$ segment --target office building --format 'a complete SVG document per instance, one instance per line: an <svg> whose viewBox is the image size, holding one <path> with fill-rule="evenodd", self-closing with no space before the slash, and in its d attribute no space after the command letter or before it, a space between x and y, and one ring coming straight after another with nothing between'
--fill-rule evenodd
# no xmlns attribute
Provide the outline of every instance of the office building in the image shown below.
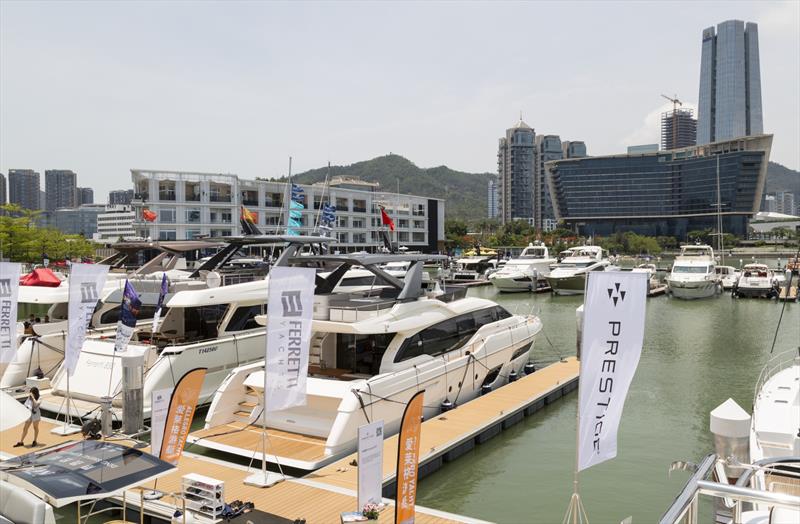
<svg viewBox="0 0 800 524"><path fill-rule="evenodd" d="M777 206L776 197L773 195L765 195L764 200L762 207L762 211L769 213L778 213Z"/></svg>
<svg viewBox="0 0 800 524"><path fill-rule="evenodd" d="M107 205L102 213L97 215L97 225L96 232L93 236L94 241L110 243L128 239L136 238L134 226L134 222L136 215L131 205Z"/></svg>
<svg viewBox="0 0 800 524"><path fill-rule="evenodd" d="M97 217L105 211L105 206L100 204L88 204L77 207L57 209L53 211L48 211L43 214L40 220L42 226L54 228L65 234L72 235L80 235L86 238L93 238L97 230Z"/></svg>
<svg viewBox="0 0 800 524"><path fill-rule="evenodd" d="M587 156L587 151L585 143L582 141L562 141L562 158L582 158Z"/></svg>
<svg viewBox="0 0 800 524"><path fill-rule="evenodd" d="M697 144L704 144L723 141L743 136L760 135L763 129L758 32L757 23L729 20L703 30L697 132Z"/></svg>
<svg viewBox="0 0 800 524"><path fill-rule="evenodd" d="M513 220L521 219L532 223L534 218L534 179L536 172L535 131L520 119L519 123L506 131L505 137L499 139L498 158L498 190L499 218L504 224Z"/></svg>
<svg viewBox="0 0 800 524"><path fill-rule="evenodd" d="M643 144L639 145L627 146L627 154L630 155L650 153L655 153L659 151L659 144Z"/></svg>
<svg viewBox="0 0 800 524"><path fill-rule="evenodd" d="M498 206L498 192L497 181L494 179L490 179L488 182L487 203L487 207L488 211L487 216L489 219L493 219L498 218L499 213Z"/></svg>
<svg viewBox="0 0 800 524"><path fill-rule="evenodd" d="M72 170L45 170L45 176L46 204L45 209L48 211L54 211L61 208L74 208L79 204L76 202L77 184L77 176Z"/></svg>
<svg viewBox="0 0 800 524"><path fill-rule="evenodd" d="M94 204L93 192L93 188L83 187L77 187L76 200L77 205L90 204Z"/></svg>
<svg viewBox="0 0 800 524"><path fill-rule="evenodd" d="M114 190L109 192L108 199L108 205L130 205L134 197L134 192L132 188L128 190Z"/></svg>
<svg viewBox="0 0 800 524"><path fill-rule="evenodd" d="M0 172L0 205L5 205L7 202L7 198L6 177Z"/></svg>
<svg viewBox="0 0 800 524"><path fill-rule="evenodd" d="M583 235L605 235L628 231L654 236L672 236L685 241L688 231L717 228L717 169L719 169L719 185L724 232L746 237L748 220L758 211L766 179L767 168L773 135L759 135L676 150L634 155L619 155L560 160L546 164L548 181L556 217Z"/></svg>
<svg viewBox="0 0 800 524"><path fill-rule="evenodd" d="M134 228L138 237L165 240L180 240L208 236L228 236L242 234L239 221L242 205L255 215L257 226L264 232L286 232L287 183L259 179L253 180L240 179L237 175L141 170L131 170L135 196L133 202L136 217ZM322 204L328 202L336 207L336 225L330 233L339 241L331 248L342 251L374 251L383 246L380 235L382 205L395 223L395 232L390 235L392 241L413 250L436 252L444 249L444 200L383 191L375 183L358 183L354 180L336 179L327 184L300 185L304 192L305 206L298 230L304 234L320 231L316 226ZM156 215L154 221L145 221L143 213L144 208Z"/></svg>
<svg viewBox="0 0 800 524"><path fill-rule="evenodd" d="M667 150L678 149L692 146L696 144L697 132L697 122L691 109L675 109L661 114L661 150Z"/></svg>
<svg viewBox="0 0 800 524"><path fill-rule="evenodd" d="M41 209L40 204L40 173L29 169L10 169L8 173L9 197L9 203L18 205L25 209L36 210Z"/></svg>
<svg viewBox="0 0 800 524"><path fill-rule="evenodd" d="M795 216L798 214L795 199L794 193L787 191L780 191L775 193L776 211L778 213Z"/></svg>

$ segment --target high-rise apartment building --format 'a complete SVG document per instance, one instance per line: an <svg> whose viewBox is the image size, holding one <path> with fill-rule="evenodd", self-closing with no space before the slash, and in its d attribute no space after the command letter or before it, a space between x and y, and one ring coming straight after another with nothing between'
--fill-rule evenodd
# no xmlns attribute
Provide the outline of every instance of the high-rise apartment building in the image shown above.
<svg viewBox="0 0 800 524"><path fill-rule="evenodd" d="M668 150L678 149L695 145L697 141L697 121L693 116L693 111L690 109L675 109L661 114L661 150Z"/></svg>
<svg viewBox="0 0 800 524"><path fill-rule="evenodd" d="M499 217L502 223L506 223L516 219L522 219L532 223L534 216L534 189L533 185L536 172L535 131L521 119L519 123L506 131L506 136L499 139L498 158L498 189Z"/></svg>
<svg viewBox="0 0 800 524"><path fill-rule="evenodd" d="M780 191L775 193L776 212L793 216L797 215L797 211L794 192L786 191Z"/></svg>
<svg viewBox="0 0 800 524"><path fill-rule="evenodd" d="M6 179L4 174L0 173L0 205L6 205L7 201Z"/></svg>
<svg viewBox="0 0 800 524"><path fill-rule="evenodd" d="M546 184L544 163L564 158L562 143L558 135L538 135L535 139L537 160L537 168L534 186L534 226L538 229L549 231L556 228L556 223L552 205L550 193Z"/></svg>
<svg viewBox="0 0 800 524"><path fill-rule="evenodd" d="M562 141L562 158L566 159L571 158L582 158L587 156L587 149L585 143L582 141Z"/></svg>
<svg viewBox="0 0 800 524"><path fill-rule="evenodd" d="M86 187L78 187L76 190L76 205L93 204L93 189Z"/></svg>
<svg viewBox="0 0 800 524"><path fill-rule="evenodd" d="M114 190L109 193L108 200L108 204L113 206L116 205L130 205L134 197L134 192L133 188L128 190Z"/></svg>
<svg viewBox="0 0 800 524"><path fill-rule="evenodd" d="M76 202L77 184L77 176L72 170L45 170L45 177L46 201L46 211L52 211L62 208L73 208L80 204Z"/></svg>
<svg viewBox="0 0 800 524"><path fill-rule="evenodd" d="M777 204L776 199L774 195L765 195L764 202L762 206L762 211L770 213L777 213Z"/></svg>
<svg viewBox="0 0 800 524"><path fill-rule="evenodd" d="M489 219L493 219L498 218L499 213L498 206L498 185L496 180L492 179L488 180L487 205L487 215Z"/></svg>
<svg viewBox="0 0 800 524"><path fill-rule="evenodd" d="M705 144L745 136L763 134L763 126L758 38L758 24L737 20L729 20L703 30L697 132L697 144Z"/></svg>
<svg viewBox="0 0 800 524"><path fill-rule="evenodd" d="M9 202L12 204L17 204L26 209L35 210L40 210L40 173L29 169L10 169L8 173L9 195Z"/></svg>

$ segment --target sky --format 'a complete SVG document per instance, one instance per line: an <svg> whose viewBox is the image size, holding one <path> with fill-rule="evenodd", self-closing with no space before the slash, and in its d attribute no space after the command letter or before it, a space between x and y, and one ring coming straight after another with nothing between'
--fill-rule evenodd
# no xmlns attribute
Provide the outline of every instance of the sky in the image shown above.
<svg viewBox="0 0 800 524"><path fill-rule="evenodd" d="M233 173L245 178L285 176L291 155L294 173L328 164L349 164L393 152L405 156L420 167L446 166L468 172L496 172L497 139L521 117L538 133L560 135L563 140L584 140L591 155L623 153L628 145L659 142L659 114L672 106L661 95L676 95L690 108L697 105L702 30L730 18L758 22L765 132L775 134L771 159L797 170L800 163L800 1L708 2L631 1L617 2L289 2L27 2L0 0L0 173L12 168L71 169L78 174L78 185L95 188L95 202L105 202L108 190L131 187L130 168Z"/></svg>

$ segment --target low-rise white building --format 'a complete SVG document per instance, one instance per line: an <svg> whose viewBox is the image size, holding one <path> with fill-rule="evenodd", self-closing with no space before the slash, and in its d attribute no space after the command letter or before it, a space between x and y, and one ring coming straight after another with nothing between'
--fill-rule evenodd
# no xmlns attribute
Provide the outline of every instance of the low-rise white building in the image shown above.
<svg viewBox="0 0 800 524"><path fill-rule="evenodd" d="M288 194L287 183L261 179L251 180L240 179L237 175L131 169L135 193L133 203L135 216L134 227L137 236L162 240L181 240L209 236L228 236L241 234L239 219L242 206L255 215L256 225L264 232L285 232ZM303 233L317 233L322 204L336 205L336 221L332 234L337 240L336 249L343 251L374 251L382 245L380 234L382 205L394 222L396 229L390 240L413 250L436 252L443 248L444 234L444 200L384 191L377 184L356 180L335 178L328 184L299 185L304 190L305 204L299 230ZM153 221L145 220L144 209L156 214L146 213Z"/></svg>
<svg viewBox="0 0 800 524"><path fill-rule="evenodd" d="M94 235L94 240L98 242L116 242L121 239L129 239L137 237L134 227L134 222L136 214L131 206L125 205L107 205L104 212L97 215L97 231Z"/></svg>

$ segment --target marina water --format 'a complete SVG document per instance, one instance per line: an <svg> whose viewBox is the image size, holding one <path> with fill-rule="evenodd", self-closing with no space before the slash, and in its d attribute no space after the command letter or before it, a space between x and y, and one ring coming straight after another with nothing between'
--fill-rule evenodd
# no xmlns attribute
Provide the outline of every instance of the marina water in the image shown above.
<svg viewBox="0 0 800 524"><path fill-rule="evenodd" d="M668 475L669 464L676 460L698 461L713 450L713 439L709 429L709 412L730 397L746 410L751 411L756 380L768 356L783 303L764 299L731 299L729 292L715 298L695 301L679 300L664 296L648 299L644 346L640 363L626 402L619 433L619 448L617 458L586 470L580 476L581 495L591 522L616 523L631 515L634 523L655 522L678 494L689 474L680 470ZM420 482L418 504L501 523L560 523L570 498L575 455L575 421L578 395L575 391L455 461ZM512 312L534 312L544 321L544 335L537 338L534 352L536 360L544 363L558 359L558 353L574 356L576 343L575 309L582 303L582 297L521 294L499 294L490 286L471 289L469 294L494 299ZM797 348L800 343L800 303L787 303L774 352Z"/></svg>

